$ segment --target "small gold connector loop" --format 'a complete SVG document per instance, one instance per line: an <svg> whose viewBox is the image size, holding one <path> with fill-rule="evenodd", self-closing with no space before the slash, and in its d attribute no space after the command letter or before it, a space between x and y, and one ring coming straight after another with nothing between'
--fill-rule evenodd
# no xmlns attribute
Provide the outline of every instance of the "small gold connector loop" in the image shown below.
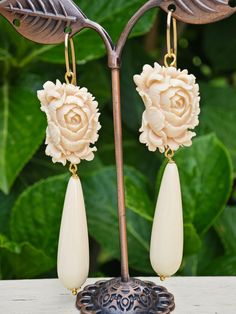
<svg viewBox="0 0 236 314"><path fill-rule="evenodd" d="M78 290L79 289L75 288L71 290L72 294L75 296L77 296L78 292Z"/></svg>
<svg viewBox="0 0 236 314"><path fill-rule="evenodd" d="M71 72L66 72L65 75L65 80L67 84L74 84L72 82L76 81L75 80L74 73L70 71Z"/></svg>
<svg viewBox="0 0 236 314"><path fill-rule="evenodd" d="M76 62L75 49L73 40L72 36L70 39L69 35L70 36L68 32L65 36L65 56L66 72L65 77L66 83L75 85L77 84L76 73ZM72 65L72 70L70 64L70 60L71 58ZM69 55L69 49L71 52L71 57Z"/></svg>
<svg viewBox="0 0 236 314"><path fill-rule="evenodd" d="M165 152L165 156L168 160L169 163L174 163L173 157L174 157L175 152L173 150L168 147Z"/></svg>
<svg viewBox="0 0 236 314"><path fill-rule="evenodd" d="M77 173L78 169L77 165L72 163L71 163L69 167L69 170L72 174L73 178L77 179L78 177Z"/></svg>
<svg viewBox="0 0 236 314"><path fill-rule="evenodd" d="M176 55L173 53L169 54L171 55L167 54L165 55L164 59L164 63L166 67L176 67L177 61Z"/></svg>
<svg viewBox="0 0 236 314"><path fill-rule="evenodd" d="M160 279L162 282L166 280L166 277L164 276L160 276Z"/></svg>

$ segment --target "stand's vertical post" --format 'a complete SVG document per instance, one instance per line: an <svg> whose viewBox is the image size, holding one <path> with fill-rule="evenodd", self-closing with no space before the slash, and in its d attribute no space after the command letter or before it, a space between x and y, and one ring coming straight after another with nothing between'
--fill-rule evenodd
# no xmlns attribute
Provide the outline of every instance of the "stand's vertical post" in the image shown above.
<svg viewBox="0 0 236 314"><path fill-rule="evenodd" d="M114 126L115 146L115 150L117 170L117 181L118 203L118 212L120 235L121 261L121 278L123 282L129 282L128 254L127 234L126 223L126 217L125 196L124 177L123 156L122 133L122 118L121 111L120 88L120 69L115 67L112 71L112 88L113 106Z"/></svg>

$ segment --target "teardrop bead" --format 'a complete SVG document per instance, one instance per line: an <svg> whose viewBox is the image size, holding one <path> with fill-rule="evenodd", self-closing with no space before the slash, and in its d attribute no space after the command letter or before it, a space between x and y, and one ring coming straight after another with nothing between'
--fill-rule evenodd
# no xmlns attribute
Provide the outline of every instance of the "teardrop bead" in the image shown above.
<svg viewBox="0 0 236 314"><path fill-rule="evenodd" d="M80 179L75 177L71 177L68 184L65 198L61 224L58 248L58 255L57 266L58 276L63 285L67 288L71 290L80 288L87 279L89 270L89 244L86 214L83 193Z"/></svg>
<svg viewBox="0 0 236 314"><path fill-rule="evenodd" d="M183 254L183 219L182 202L180 182L177 165L173 162L167 164L164 172L159 193L155 212L151 237L150 254L150 258L152 266L156 273L161 277L169 277L177 272L181 265Z"/></svg>

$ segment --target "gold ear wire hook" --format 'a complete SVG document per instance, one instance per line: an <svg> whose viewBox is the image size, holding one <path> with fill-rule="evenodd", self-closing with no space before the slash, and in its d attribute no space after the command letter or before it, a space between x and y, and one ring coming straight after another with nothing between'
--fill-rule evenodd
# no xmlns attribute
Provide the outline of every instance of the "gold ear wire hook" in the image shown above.
<svg viewBox="0 0 236 314"><path fill-rule="evenodd" d="M68 32L65 36L65 56L66 70L65 77L66 83L75 85L77 84L76 73L76 59L73 38L68 37L70 36ZM72 67L72 71L70 65L69 47L70 46L71 55Z"/></svg>
<svg viewBox="0 0 236 314"><path fill-rule="evenodd" d="M177 24L176 20L172 15L173 11L172 10L168 12L167 21L167 54L165 55L164 62L166 67L172 66L177 67ZM172 48L171 37L171 21L173 24L173 46ZM172 59L172 61L169 65L168 61L171 59Z"/></svg>

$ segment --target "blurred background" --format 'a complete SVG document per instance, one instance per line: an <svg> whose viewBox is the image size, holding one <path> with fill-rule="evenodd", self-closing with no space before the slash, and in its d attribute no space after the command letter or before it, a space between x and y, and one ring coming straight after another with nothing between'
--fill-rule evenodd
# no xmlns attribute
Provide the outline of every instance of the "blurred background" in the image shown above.
<svg viewBox="0 0 236 314"><path fill-rule="evenodd" d="M48 80L64 79L64 46L43 46L27 41L17 34L10 24L0 17L0 201L0 279L56 277L56 252L64 195L69 176L68 168L53 163L44 153L45 147L44 143L46 122L35 93ZM206 26L195 26L179 24L179 52L178 65L196 75L201 87L201 108L200 125L197 131L198 135L191 148L181 149L176 155L181 178L184 208L185 238L184 259L179 275L236 275L236 188L234 183L236 164L236 37L234 33L236 26L236 15L227 20ZM153 10L142 18L135 28L123 54L122 75L122 94L127 221L131 275L153 275L149 260L149 242L153 216L164 160L161 154L148 152L145 146L138 142L142 114L144 107L133 82L133 75L141 72L145 63L161 62L166 49L165 38L166 15L159 10ZM113 132L110 73L107 67L104 46L98 35L92 31L84 30L75 39L78 62L78 85L87 87L96 97L100 105L102 129L94 162L81 162L79 172L84 190L89 225L91 258L90 276L118 276L120 271ZM142 0L105 0L93 1L81 0L76 1L88 17L102 24L116 41L129 17L146 1Z"/></svg>

